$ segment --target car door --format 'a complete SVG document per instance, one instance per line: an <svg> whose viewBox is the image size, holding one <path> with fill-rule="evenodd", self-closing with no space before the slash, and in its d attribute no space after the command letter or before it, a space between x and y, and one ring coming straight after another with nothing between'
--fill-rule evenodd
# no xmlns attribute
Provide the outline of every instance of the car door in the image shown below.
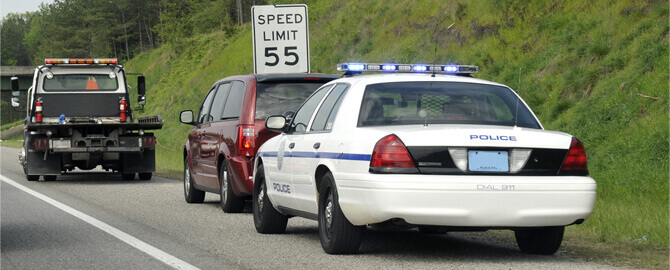
<svg viewBox="0 0 670 270"><path fill-rule="evenodd" d="M198 185L203 185L203 168L201 164L202 156L202 137L205 129L206 129L210 126L209 122L210 116L210 108L216 92L216 88L214 86L209 92L202 104L196 120L197 124L189 134L190 151L189 155L191 159L191 170L194 182Z"/></svg>
<svg viewBox="0 0 670 270"><path fill-rule="evenodd" d="M223 141L222 134L223 125L222 118L222 113L225 109L224 106L226 99L229 94L230 84L229 82L225 82L218 85L210 110L210 118L207 126L203 128L201 139L201 163L203 183L206 187L218 190L219 186L218 175L219 173L217 163L221 145Z"/></svg>
<svg viewBox="0 0 670 270"><path fill-rule="evenodd" d="M317 214L318 210L316 196L317 192L315 175L316 169L320 162L320 158L328 158L330 153L324 151L324 147L329 139L334 120L344 95L348 88L348 84L337 84L330 91L317 108L316 113L310 123L308 132L301 135L296 135L296 139L301 136L303 138L295 141L294 151L300 153L300 157L292 159L292 182L295 192L294 197L300 210L305 212Z"/></svg>

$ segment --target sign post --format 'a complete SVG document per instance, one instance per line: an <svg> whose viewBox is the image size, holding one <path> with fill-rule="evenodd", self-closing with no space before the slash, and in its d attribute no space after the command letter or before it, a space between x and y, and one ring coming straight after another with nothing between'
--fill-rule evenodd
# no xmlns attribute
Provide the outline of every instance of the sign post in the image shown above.
<svg viewBox="0 0 670 270"><path fill-rule="evenodd" d="M271 5L253 6L251 11L252 15L254 58L254 73L310 73L308 18L307 5L303 4L296 5Z"/></svg>

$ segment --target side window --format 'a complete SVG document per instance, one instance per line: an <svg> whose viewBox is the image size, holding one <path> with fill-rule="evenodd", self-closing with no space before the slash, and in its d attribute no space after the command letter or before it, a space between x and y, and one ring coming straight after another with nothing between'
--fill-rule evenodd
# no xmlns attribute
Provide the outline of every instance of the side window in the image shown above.
<svg viewBox="0 0 670 270"><path fill-rule="evenodd" d="M291 124L290 131L297 132L305 132L310 119L318 105L331 87L327 87L321 88L315 92L307 99L296 113Z"/></svg>
<svg viewBox="0 0 670 270"><path fill-rule="evenodd" d="M210 114L214 120L210 121L217 121L221 120L221 116L224 109L224 105L226 98L228 95L231 83L227 82L228 83L223 83L218 86L217 91L211 106L211 110Z"/></svg>
<svg viewBox="0 0 670 270"><path fill-rule="evenodd" d="M198 114L198 117L197 122L200 123L206 123L212 121L213 118L209 114L212 101L214 97L216 91L215 88L212 88L206 97L204 101Z"/></svg>
<svg viewBox="0 0 670 270"><path fill-rule="evenodd" d="M328 131L332 129L332 124L334 120L344 95L343 95L348 88L348 84L338 84L331 92L325 100L319 109L316 115L313 123L311 127L311 131Z"/></svg>
<svg viewBox="0 0 670 270"><path fill-rule="evenodd" d="M230 89L230 93L226 101L224 111L223 109L222 119L235 118L240 117L241 110L244 97L245 90L245 86L243 82L239 81L233 81Z"/></svg>

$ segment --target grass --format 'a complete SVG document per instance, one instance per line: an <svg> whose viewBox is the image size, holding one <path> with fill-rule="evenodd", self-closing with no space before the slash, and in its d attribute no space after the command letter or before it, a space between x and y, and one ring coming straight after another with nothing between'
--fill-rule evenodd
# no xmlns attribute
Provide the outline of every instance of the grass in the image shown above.
<svg viewBox="0 0 670 270"><path fill-rule="evenodd" d="M668 268L669 221L668 150L668 66L668 5L657 1L560 1L440 1L436 0L418 1L337 1L309 0L311 68L313 72L335 73L336 63L353 61L384 62L460 63L480 65L480 72L477 77L506 84L516 89L538 116L546 129L563 131L578 137L586 146L591 176L598 182L598 195L594 214L585 224L571 227L566 236L567 243L592 252L592 256L612 258L611 262L631 261L633 267ZM156 132L159 140L158 170L173 175L180 175L182 164L181 150L191 127L177 122L179 110L197 110L205 94L215 81L227 75L252 73L251 29L248 24L229 31L197 35L178 44L168 44L140 55L125 65L130 72L144 72L148 80L148 105L143 115L162 114L166 121L163 129ZM644 237L649 239L641 245L630 241ZM277 0L277 4L299 2Z"/></svg>

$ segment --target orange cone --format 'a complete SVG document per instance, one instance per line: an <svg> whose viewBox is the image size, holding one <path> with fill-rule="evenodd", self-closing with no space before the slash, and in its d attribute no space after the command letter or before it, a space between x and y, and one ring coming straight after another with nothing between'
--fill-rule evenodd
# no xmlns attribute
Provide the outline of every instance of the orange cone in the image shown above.
<svg viewBox="0 0 670 270"><path fill-rule="evenodd" d="M99 87L97 83L93 78L94 77L89 77L86 88L88 90L95 90L99 89Z"/></svg>

